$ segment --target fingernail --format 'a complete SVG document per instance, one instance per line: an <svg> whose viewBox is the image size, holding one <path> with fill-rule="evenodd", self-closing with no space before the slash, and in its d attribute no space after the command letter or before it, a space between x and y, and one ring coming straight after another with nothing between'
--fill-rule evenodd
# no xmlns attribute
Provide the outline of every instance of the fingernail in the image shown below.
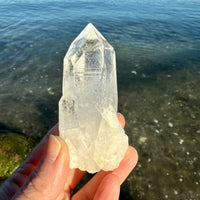
<svg viewBox="0 0 200 200"><path fill-rule="evenodd" d="M59 141L56 137L57 136L51 135L50 134L49 138L47 150L46 154L46 158L51 162L54 162L58 156L60 151L61 145Z"/></svg>

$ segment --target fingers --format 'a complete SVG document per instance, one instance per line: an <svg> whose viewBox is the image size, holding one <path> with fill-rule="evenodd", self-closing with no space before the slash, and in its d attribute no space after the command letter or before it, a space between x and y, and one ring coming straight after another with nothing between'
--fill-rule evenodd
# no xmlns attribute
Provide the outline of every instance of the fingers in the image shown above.
<svg viewBox="0 0 200 200"><path fill-rule="evenodd" d="M40 163L31 174L24 185L19 189L14 198L19 200L26 199L35 200L42 199L46 199L50 200L57 199L60 195L64 195L64 188L67 177L69 170L69 155L67 146L64 141L60 137L50 135L47 150Z"/></svg>
<svg viewBox="0 0 200 200"><path fill-rule="evenodd" d="M82 171L78 169L69 169L69 171L65 186L64 190L66 191L64 192L71 193L82 179L86 173L86 171Z"/></svg>
<svg viewBox="0 0 200 200"><path fill-rule="evenodd" d="M92 200L94 197L98 187L101 182L105 176L109 174L113 174L117 176L119 179L121 185L136 165L138 160L138 156L137 152L134 148L129 146L129 147L124 157L119 166L119 167L112 171L107 172L105 171L101 171L94 176L90 181L75 194L72 198L72 200Z"/></svg>
<svg viewBox="0 0 200 200"><path fill-rule="evenodd" d="M58 124L53 127L37 146L30 155L24 162L13 174L3 185L5 193L8 193L10 197L14 196L18 189L20 188L21 193L23 190L24 192L24 188L32 188L26 183L30 180L34 183L38 181L32 181L34 180L37 173L39 173L42 168L42 166L46 166L43 164L46 163L46 155L44 156L46 148L48 143L49 135L59 135L58 126ZM67 183L65 185L65 190L68 191L72 191L80 181L82 179L86 172L83 172L78 169L70 169L68 175ZM125 124L125 120L123 116L122 115L118 113L117 116L120 123L123 128L124 128ZM10 189L10 185L13 185L12 190ZM26 182L25 186L21 187L25 182ZM104 172L102 178L105 176ZM19 192L18 191L17 196L19 196ZM53 139L50 139L50 143L51 141ZM49 145L48 146L50 149ZM98 179L101 180L103 179Z"/></svg>
<svg viewBox="0 0 200 200"><path fill-rule="evenodd" d="M123 129L125 126L125 120L124 116L120 113L117 113L117 116L120 123Z"/></svg>
<svg viewBox="0 0 200 200"><path fill-rule="evenodd" d="M120 181L120 184L122 184L130 173L135 167L138 161L138 155L137 151L132 147L130 145L125 155L123 160L121 162L119 166L119 167L114 170L113 170L112 174L114 174L118 176Z"/></svg>
<svg viewBox="0 0 200 200"><path fill-rule="evenodd" d="M11 198L12 197L14 196L17 191L25 182L31 173L36 167L40 161L44 154L47 146L48 140L50 134L57 135L58 135L58 125L55 125L42 140L35 148L25 161L21 164L18 168L4 183L1 187L2 189L0 195L2 196L3 194ZM2 195L2 191L4 191L3 193Z"/></svg>
<svg viewBox="0 0 200 200"><path fill-rule="evenodd" d="M109 174L105 176L101 182L94 197L94 200L117 200L119 199L120 187L120 182L119 177L113 174Z"/></svg>
<svg viewBox="0 0 200 200"><path fill-rule="evenodd" d="M44 154L45 150L47 146L49 135L59 135L58 124L56 124L47 134L32 152L24 162L15 172L9 179L9 182L16 182L17 188L16 186L17 189L21 187L24 183L33 170L34 170L40 161ZM70 169L71 172L67 184L70 188L70 190L73 190L80 181L85 174L87 172L83 172L77 169ZM125 120L122 114L118 113L117 112L117 116L119 121L123 128L124 128L125 124ZM12 192L14 193L18 190L16 190Z"/></svg>

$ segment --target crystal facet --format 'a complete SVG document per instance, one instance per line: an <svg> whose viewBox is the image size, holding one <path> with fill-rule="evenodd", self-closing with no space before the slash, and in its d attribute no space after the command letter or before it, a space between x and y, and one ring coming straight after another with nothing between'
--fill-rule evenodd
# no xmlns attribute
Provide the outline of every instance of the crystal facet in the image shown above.
<svg viewBox="0 0 200 200"><path fill-rule="evenodd" d="M117 105L118 101L117 94L116 65L115 51L112 47L95 27L90 22L72 43L64 59L63 80L63 85L62 96L59 102L59 129L60 135L66 142L68 146L70 154L70 167L94 173L102 169L106 171L115 169L119 164L123 157L128 147L128 138L120 124L117 118Z"/></svg>

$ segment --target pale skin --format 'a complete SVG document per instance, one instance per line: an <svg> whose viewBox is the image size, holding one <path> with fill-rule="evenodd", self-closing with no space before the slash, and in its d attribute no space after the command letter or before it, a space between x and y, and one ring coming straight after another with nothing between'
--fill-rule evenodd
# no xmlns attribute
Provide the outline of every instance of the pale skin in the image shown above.
<svg viewBox="0 0 200 200"><path fill-rule="evenodd" d="M55 125L37 146L29 156L11 176L7 180L0 188L0 199L5 200L9 199L18 200L70 200L119 200L120 186L125 180L131 171L133 170L137 163L138 159L138 155L136 150L130 145L125 155L118 168L117 168L112 171L101 171L99 172L75 194L71 198L71 193L87 172L76 169L70 169L69 164L70 160L69 155L68 148L64 140L59 137L58 125ZM123 128L125 125L125 121L123 116L118 113L117 116Z"/></svg>

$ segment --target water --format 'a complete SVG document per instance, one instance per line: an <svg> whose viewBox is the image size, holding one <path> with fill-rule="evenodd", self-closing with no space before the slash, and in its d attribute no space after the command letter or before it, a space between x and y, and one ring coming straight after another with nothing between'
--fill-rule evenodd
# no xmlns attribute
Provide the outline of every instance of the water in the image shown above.
<svg viewBox="0 0 200 200"><path fill-rule="evenodd" d="M62 60L71 42L88 23L92 22L114 47L117 55L118 82L119 94L119 111L126 116L126 131L129 136L131 145L135 146L138 151L140 158L139 164L122 187L121 199L194 199L200 199L199 187L200 183L200 149L199 145L200 139L200 11L200 2L196 0L173 0L117 1L50 1L6 1L0 0L0 127L4 126L29 136L43 136L47 130L57 122L58 111L57 104L61 95L62 73Z"/></svg>

